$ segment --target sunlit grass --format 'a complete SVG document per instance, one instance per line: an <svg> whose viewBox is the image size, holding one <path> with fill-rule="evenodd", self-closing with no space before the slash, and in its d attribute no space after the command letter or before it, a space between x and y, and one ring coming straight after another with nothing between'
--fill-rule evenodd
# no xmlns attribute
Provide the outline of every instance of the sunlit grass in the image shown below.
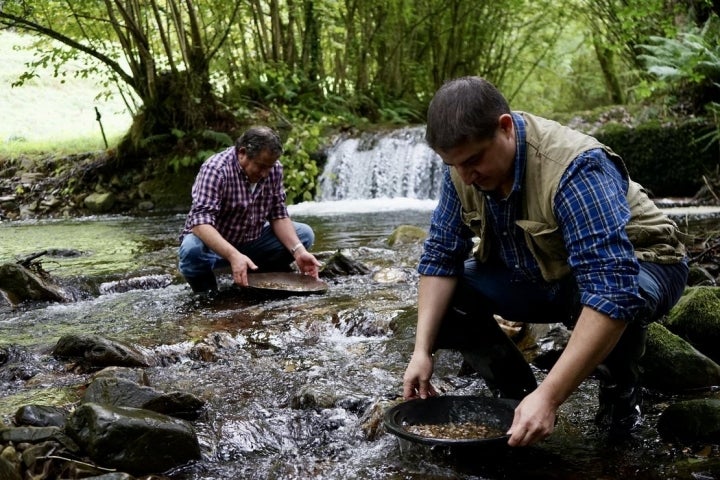
<svg viewBox="0 0 720 480"><path fill-rule="evenodd" d="M104 150L106 149L104 141L96 136L91 137L68 139L43 139L31 141L13 141L0 143L0 159L7 159L12 160L24 155L36 156L44 154L49 154L62 156L80 152L86 152ZM122 133L117 133L107 138L109 148L115 147L122 137Z"/></svg>
<svg viewBox="0 0 720 480"><path fill-rule="evenodd" d="M39 77L34 78L19 87L12 86L26 69L25 64L34 58L29 37L2 30L0 34L0 122L0 158L13 158L23 154L32 155L45 153L58 155L105 149L101 126L96 117L96 108L100 112L102 125L110 147L114 146L129 127L131 119L122 100L118 97L108 99L98 98L103 89L97 78L76 79L71 72L64 78L54 76L51 68L38 71Z"/></svg>

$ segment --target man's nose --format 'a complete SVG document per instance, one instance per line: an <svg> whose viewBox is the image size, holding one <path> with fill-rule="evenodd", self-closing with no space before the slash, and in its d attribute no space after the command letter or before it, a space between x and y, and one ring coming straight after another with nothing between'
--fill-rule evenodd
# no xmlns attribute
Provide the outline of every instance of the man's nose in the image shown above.
<svg viewBox="0 0 720 480"><path fill-rule="evenodd" d="M461 177L463 181L466 185L471 185L475 177L475 173L473 169L461 165L456 167L457 170Z"/></svg>

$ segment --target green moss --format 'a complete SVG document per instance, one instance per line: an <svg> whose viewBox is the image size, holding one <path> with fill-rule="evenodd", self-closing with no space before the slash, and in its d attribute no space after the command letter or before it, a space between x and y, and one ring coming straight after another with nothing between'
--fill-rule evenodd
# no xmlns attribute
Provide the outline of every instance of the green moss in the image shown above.
<svg viewBox="0 0 720 480"><path fill-rule="evenodd" d="M720 288L708 286L699 286L695 287L688 287L674 308L670 311L664 324L669 330L685 339L703 353L716 361L720 360Z"/></svg>
<svg viewBox="0 0 720 480"><path fill-rule="evenodd" d="M610 123L595 134L597 139L610 147L623 158L632 178L641 184L656 196L693 196L702 185L702 176L714 172L718 164L717 149L710 148L701 138L716 128L711 122L701 119L690 119L671 123L663 123L654 120L646 122L635 127L628 127Z"/></svg>

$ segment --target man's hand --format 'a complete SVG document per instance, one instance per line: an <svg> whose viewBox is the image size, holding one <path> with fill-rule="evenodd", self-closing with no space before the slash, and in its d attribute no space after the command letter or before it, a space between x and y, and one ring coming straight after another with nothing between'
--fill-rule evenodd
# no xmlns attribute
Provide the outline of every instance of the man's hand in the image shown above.
<svg viewBox="0 0 720 480"><path fill-rule="evenodd" d="M319 271L318 267L322 264L310 253L303 247L301 247L298 252L295 253L295 261L300 271L305 274L313 277L317 279L319 275Z"/></svg>
<svg viewBox="0 0 720 480"><path fill-rule="evenodd" d="M539 388L532 392L523 399L515 410L513 422L507 433L511 436L508 441L508 446L527 446L547 438L554 430L556 415L556 409L551 401L543 395L543 391Z"/></svg>
<svg viewBox="0 0 720 480"><path fill-rule="evenodd" d="M238 252L237 254L232 256L229 260L231 266L233 279L234 283L244 287L248 286L248 270L255 270L258 268L250 258Z"/></svg>
<svg viewBox="0 0 720 480"><path fill-rule="evenodd" d="M416 351L413 355L403 377L403 398L406 400L416 398L425 398L438 395L436 391L429 381L433 372L433 358L431 354Z"/></svg>

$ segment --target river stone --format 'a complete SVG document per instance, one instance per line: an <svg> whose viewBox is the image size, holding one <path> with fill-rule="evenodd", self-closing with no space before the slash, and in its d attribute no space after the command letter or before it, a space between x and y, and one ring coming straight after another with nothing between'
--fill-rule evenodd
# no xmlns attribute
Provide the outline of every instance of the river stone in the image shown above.
<svg viewBox="0 0 720 480"><path fill-rule="evenodd" d="M115 366L111 366L102 369L94 374L92 378L94 379L103 378L119 378L133 382L139 385L150 386L149 379L145 370L141 368L132 368Z"/></svg>
<svg viewBox="0 0 720 480"><path fill-rule="evenodd" d="M660 434L665 441L694 442L703 442L720 443L720 400L706 398L681 401L667 407L659 417L657 427Z"/></svg>
<svg viewBox="0 0 720 480"><path fill-rule="evenodd" d="M716 280L714 276L705 268L701 266L697 265L691 265L689 269L689 273L687 283L687 285L692 286L716 286Z"/></svg>
<svg viewBox="0 0 720 480"><path fill-rule="evenodd" d="M671 332L665 327L658 323L651 323L648 328L648 335L645 354L640 362L641 374L641 380L644 386L661 391L678 392L689 390L706 389L720 384L720 366L711 359L700 352L689 343Z"/></svg>
<svg viewBox="0 0 720 480"><path fill-rule="evenodd" d="M5 296L12 305L17 305L25 301L51 301L64 302L68 300L68 296L61 287L53 284L49 281L41 278L26 267L16 263L5 263L0 266L0 289L4 292Z"/></svg>
<svg viewBox="0 0 720 480"><path fill-rule="evenodd" d="M0 479L7 480L22 480L19 469L19 465L14 464L2 457L0 457Z"/></svg>
<svg viewBox="0 0 720 480"><path fill-rule="evenodd" d="M319 273L320 276L326 278L334 278L339 276L356 275L364 275L370 273L370 268L352 259L339 250L334 253L324 262Z"/></svg>
<svg viewBox="0 0 720 480"><path fill-rule="evenodd" d="M92 193L85 198L83 203L88 210L95 213L103 213L111 210L115 202L115 197L110 191L105 193Z"/></svg>
<svg viewBox="0 0 720 480"><path fill-rule="evenodd" d="M147 386L142 386L132 381L120 378L101 377L95 379L86 389L83 399L83 403L94 403L111 406L117 406L141 408L164 414L189 420L193 420L198 417L205 402L188 393L178 392L165 393Z"/></svg>
<svg viewBox="0 0 720 480"><path fill-rule="evenodd" d="M326 385L306 385L290 399L290 404L291 408L298 409L322 409L331 408L335 406L337 400L337 396L332 386Z"/></svg>
<svg viewBox="0 0 720 480"><path fill-rule="evenodd" d="M412 244L421 244L427 236L427 232L425 229L411 225L399 225L390 235L387 241L389 246Z"/></svg>
<svg viewBox="0 0 720 480"><path fill-rule="evenodd" d="M153 365L156 361L135 346L112 340L96 335L71 334L61 337L58 341L53 351L53 356L60 358L81 358L94 367L118 366L137 367L147 367Z"/></svg>
<svg viewBox="0 0 720 480"><path fill-rule="evenodd" d="M704 354L719 363L720 359L720 288L707 286L687 287L682 296L674 307L669 313L666 319L663 323L669 330L683 338Z"/></svg>
<svg viewBox="0 0 720 480"><path fill-rule="evenodd" d="M65 422L66 412L59 407L47 405L26 405L20 407L16 412L14 418L16 426L29 426L44 427L49 426L64 427Z"/></svg>
<svg viewBox="0 0 720 480"><path fill-rule="evenodd" d="M137 475L159 473L201 457L199 442L192 426L186 421L147 410L124 407L113 407L90 403L86 403L79 406L67 420L67 433L78 442L93 461L104 467L114 468Z"/></svg>
<svg viewBox="0 0 720 480"><path fill-rule="evenodd" d="M26 381L37 375L42 370L36 365L37 360L28 352L26 348L15 345L10 345L6 346L0 346L0 375L0 382L10 382L18 380Z"/></svg>
<svg viewBox="0 0 720 480"><path fill-rule="evenodd" d="M53 439L62 433L61 428L55 426L41 427L21 426L23 427L5 428L0 430L0 441L6 442L23 443L21 442L35 443Z"/></svg>

